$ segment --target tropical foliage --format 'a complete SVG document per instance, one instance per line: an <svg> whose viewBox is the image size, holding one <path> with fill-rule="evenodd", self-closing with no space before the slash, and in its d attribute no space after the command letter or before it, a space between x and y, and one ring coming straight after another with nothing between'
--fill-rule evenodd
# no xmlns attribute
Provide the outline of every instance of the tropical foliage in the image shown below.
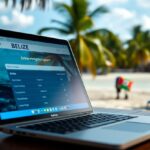
<svg viewBox="0 0 150 150"><path fill-rule="evenodd" d="M3 0L6 6L8 6L10 3L14 9L17 5L17 3L20 3L21 9L21 11L30 9L33 3L33 0L18 0L20 1L16 0ZM41 9L45 9L46 5L49 1L50 0L35 0L37 6Z"/></svg>
<svg viewBox="0 0 150 150"><path fill-rule="evenodd" d="M59 12L62 16L62 20L55 19L51 20L51 25L43 28L38 31L38 34L42 34L45 32L54 30L65 36L70 37L69 41L71 45L78 64L81 71L90 71L94 75L96 75L98 68L103 70L110 67L126 69L127 68L132 68L132 69L141 67L150 66L150 30L143 31L141 26L137 25L132 30L132 39L125 42L122 42L119 37L112 32L106 29L94 29L94 19L99 19L100 21L100 16L108 12L107 8L103 6L99 6L93 10L90 10L88 0L70 0L72 4L60 3L54 3L55 10ZM11 1L7 0L3 0L6 6L12 5L14 9L17 5L18 2L21 7L21 11L31 9L34 1L39 8L44 10L49 2L55 2L51 0L20 0L21 1L13 0Z"/></svg>
<svg viewBox="0 0 150 150"><path fill-rule="evenodd" d="M105 48L109 50L109 53L115 57L114 59L115 65L116 63L115 67L123 68L127 67L125 66L127 65L125 59L126 61L126 52L123 46L123 43L122 42L117 35L116 35L112 32L106 29L98 29L100 30L96 30L88 33L87 34L93 38L95 35L95 37L99 37L99 39Z"/></svg>
<svg viewBox="0 0 150 150"><path fill-rule="evenodd" d="M129 59L129 67L137 67L141 65L143 66L148 64L149 62L150 64L150 32L149 30L145 31L143 31L141 30L141 26L137 25L139 26L135 26L132 31L133 37L132 39L127 42L128 43L127 54L127 55Z"/></svg>
<svg viewBox="0 0 150 150"><path fill-rule="evenodd" d="M107 8L103 6L98 7L92 11L89 10L89 5L87 1L85 0L72 0L70 5L69 5L65 3L59 3L55 4L55 7L57 11L61 12L62 16L63 14L64 21L56 20L52 20L53 23L55 23L55 26L46 27L39 30L38 34L42 34L44 32L52 30L58 31L60 33L66 35L72 35L72 37L74 37L69 40L73 50L79 67L81 71L85 71L89 70L93 75L96 75L96 72L97 68L101 67L103 68L107 66L112 66L115 64L115 60L113 54L107 48L103 46L99 37L99 35L95 36L95 31L92 30L94 25L93 18L97 16L108 12Z"/></svg>

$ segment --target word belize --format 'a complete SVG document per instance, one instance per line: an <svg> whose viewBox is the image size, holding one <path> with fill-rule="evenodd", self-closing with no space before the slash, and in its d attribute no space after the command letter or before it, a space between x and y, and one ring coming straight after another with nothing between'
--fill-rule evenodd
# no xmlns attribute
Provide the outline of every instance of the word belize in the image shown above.
<svg viewBox="0 0 150 150"><path fill-rule="evenodd" d="M28 45L22 44L11 43L11 47L15 49L30 50L29 49Z"/></svg>

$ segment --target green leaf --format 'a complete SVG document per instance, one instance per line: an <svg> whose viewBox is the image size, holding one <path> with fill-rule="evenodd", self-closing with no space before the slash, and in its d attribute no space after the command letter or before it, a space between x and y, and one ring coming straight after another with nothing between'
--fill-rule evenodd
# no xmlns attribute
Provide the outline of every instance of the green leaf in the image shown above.
<svg viewBox="0 0 150 150"><path fill-rule="evenodd" d="M71 18L70 19L74 20L72 19L75 18L75 13L74 15L73 8L72 7L64 3L54 3L54 8L60 12L62 14L63 13L67 14L66 13L69 15L67 16Z"/></svg>
<svg viewBox="0 0 150 150"><path fill-rule="evenodd" d="M95 37L96 38L100 38L100 34L104 34L103 35L111 33L110 32L110 31L106 29L97 29L93 30L86 32L86 36Z"/></svg>
<svg viewBox="0 0 150 150"><path fill-rule="evenodd" d="M114 53L112 53L107 49L103 47L104 48L104 52L107 60L108 61L110 62L112 67L114 67L116 62L115 58L113 54ZM107 65L107 64L106 63L106 65Z"/></svg>
<svg viewBox="0 0 150 150"><path fill-rule="evenodd" d="M44 32L45 32L49 31L54 30L62 34L69 34L70 32L64 29L55 27L47 27L40 29L38 32L39 36L40 35Z"/></svg>
<svg viewBox="0 0 150 150"><path fill-rule="evenodd" d="M76 17L76 19L80 20L80 19L84 18L87 14L87 10L88 6L87 0L72 0L72 6L74 13Z"/></svg>
<svg viewBox="0 0 150 150"><path fill-rule="evenodd" d="M91 73L95 76L96 74L96 70L94 62L94 58L92 53L90 49L82 37L80 37L80 59L81 67L85 67L89 69Z"/></svg>
<svg viewBox="0 0 150 150"><path fill-rule="evenodd" d="M84 31L91 28L93 25L93 23L90 17L86 16L84 18L80 20L79 24L79 28L81 32L83 30Z"/></svg>
<svg viewBox="0 0 150 150"><path fill-rule="evenodd" d="M101 41L97 42L98 39L88 38L89 37L84 37L85 40L88 46L91 50L93 54L95 63L97 68L98 67L105 65L105 57L103 51L102 46L100 42Z"/></svg>
<svg viewBox="0 0 150 150"><path fill-rule="evenodd" d="M56 23L60 25L61 25L66 28L70 28L70 25L68 23L57 20L53 19L51 21L52 23Z"/></svg>
<svg viewBox="0 0 150 150"><path fill-rule="evenodd" d="M104 6L100 6L98 7L91 12L89 14L90 17L97 17L97 16L108 12L108 9Z"/></svg>

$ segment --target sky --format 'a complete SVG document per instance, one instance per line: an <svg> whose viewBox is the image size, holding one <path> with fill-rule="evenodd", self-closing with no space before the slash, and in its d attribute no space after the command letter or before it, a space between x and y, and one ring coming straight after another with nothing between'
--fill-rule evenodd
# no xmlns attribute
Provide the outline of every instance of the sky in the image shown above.
<svg viewBox="0 0 150 150"><path fill-rule="evenodd" d="M142 25L142 29L145 30L150 30L150 0L89 0L90 5L90 9L94 9L98 6L103 5L107 7L109 11L109 12L96 18L94 21L94 27L95 29L104 28L108 29L112 31L116 34L123 40L127 40L131 38L132 37L131 32L132 28L136 25ZM47 6L45 10L43 11L37 8L34 2L36 0L33 0L33 4L31 10L26 10L22 12L21 13L19 4L15 9L13 9L9 6L8 8L5 7L2 1L0 1L0 28L28 33L37 34L38 30L42 28L43 27L48 27L52 26L51 20L54 19L59 19L63 21L64 16L53 9L52 4L52 0L50 2ZM65 37L53 31L54 32L48 32L44 34L45 36L49 36L68 39L67 38L69 37ZM70 4L70 0L53 0L55 2L64 2Z"/></svg>

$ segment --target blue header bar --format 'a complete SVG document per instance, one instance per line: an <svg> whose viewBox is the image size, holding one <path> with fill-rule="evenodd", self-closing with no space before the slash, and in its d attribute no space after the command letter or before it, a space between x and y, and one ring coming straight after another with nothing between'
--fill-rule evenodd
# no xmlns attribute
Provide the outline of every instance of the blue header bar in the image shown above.
<svg viewBox="0 0 150 150"><path fill-rule="evenodd" d="M78 104L74 104L63 106L54 107L42 108L33 109L25 110L16 111L6 112L0 113L1 120L3 120L17 118L31 116L39 115L44 114L50 114L66 111L80 109L88 108L88 104L86 103L82 103Z"/></svg>

